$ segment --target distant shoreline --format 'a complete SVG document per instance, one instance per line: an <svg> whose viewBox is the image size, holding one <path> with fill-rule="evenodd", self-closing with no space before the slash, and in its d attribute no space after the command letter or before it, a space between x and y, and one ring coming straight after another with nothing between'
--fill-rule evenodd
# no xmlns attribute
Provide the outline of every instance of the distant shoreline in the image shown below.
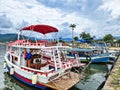
<svg viewBox="0 0 120 90"><path fill-rule="evenodd" d="M0 44L6 44L1 42L0 42Z"/></svg>
<svg viewBox="0 0 120 90"><path fill-rule="evenodd" d="M120 47L109 47L109 50L120 50Z"/></svg>

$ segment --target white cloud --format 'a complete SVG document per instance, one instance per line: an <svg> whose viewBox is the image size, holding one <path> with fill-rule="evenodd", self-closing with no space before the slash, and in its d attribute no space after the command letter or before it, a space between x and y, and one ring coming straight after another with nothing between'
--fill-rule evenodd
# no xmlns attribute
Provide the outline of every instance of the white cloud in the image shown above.
<svg viewBox="0 0 120 90"><path fill-rule="evenodd" d="M81 33L82 31L83 33L83 30L87 28L91 28L92 31L90 32L96 32L97 27L98 25L94 22L93 21L86 18L84 18L84 16L76 14L77 13L69 13L63 12L59 9L54 8L46 7L43 5L34 0L27 0L23 1L23 0L22 1L16 0L7 0L7 2L4 2L4 0L1 0L0 2L0 6L3 8L0 8L0 12L5 12L6 15L10 20L13 24L15 29L16 27L17 29L16 25L17 26L23 22L24 21L28 23L29 24L48 24L56 27L61 31L62 29L62 32L66 32L60 25L65 22L68 22L69 24L74 23L77 25L75 29L75 32L77 35ZM68 33L72 32L71 31L71 28L69 26L65 26L68 30L69 31ZM69 1L70 3L70 0Z"/></svg>
<svg viewBox="0 0 120 90"><path fill-rule="evenodd" d="M92 0L91 2L87 0L66 0L67 3L64 3L64 0L61 0L61 3L65 4L66 9L63 10L64 6L63 4L63 7L62 9L59 4L56 0L52 0L55 6L56 1L58 5L55 9L55 7L51 7L39 2L36 0L7 0L7 2L3 1L5 0L0 0L0 6L3 8L0 8L0 14L2 13L1 17L3 15L7 16L3 18L4 22L8 21L12 23L11 26L14 27L9 29L7 28L1 28L7 23L2 23L2 27L0 25L0 29L3 29L2 32L9 32L14 33L12 32L17 32L16 28L21 28L25 25L38 24L46 24L54 26L58 28L60 32L59 35L65 37L71 37L72 35L71 31L70 24L76 24L76 27L74 31L75 36L79 36L80 33L84 31L88 32L89 33L93 36L94 35L97 37L101 37L105 35L106 34L110 33L115 35L120 33L115 33L114 30L119 29L119 26L117 25L110 24L106 24L107 20L111 22L112 21L120 15L120 10L119 6L120 4L119 0L103 0L103 5L99 6L99 12L97 8L96 8L98 4L92 4L96 7L90 7L93 9L88 9L91 4ZM112 16L112 18L104 16L104 13L102 18L102 16L101 16L103 11L104 11ZM71 12L67 12L66 10L71 9L71 7L76 7L74 6L77 5L77 8L72 8L72 10ZM81 10L86 11L85 13L80 12ZM94 11L94 13L92 13L93 12L88 10L95 10ZM93 2L94 3L98 2L97 1ZM79 2L79 3L76 2L80 1ZM89 12L90 12L91 12L90 15ZM100 12L100 16L99 14ZM1 34L1 30L0 32ZM70 5L70 8L69 6ZM88 14L87 12L88 11Z"/></svg>
<svg viewBox="0 0 120 90"><path fill-rule="evenodd" d="M8 0L7 2L3 2L5 1L4 0L0 1L0 4L2 8L1 7L0 12L5 12L6 15L14 25L15 27L18 23L19 24L23 22L24 19L24 21L29 23L30 24L43 23L56 25L58 23L57 19L58 21L60 17L60 13L58 13L56 9L53 9L47 8L41 4L41 5L34 0L30 0L26 3L27 2L21 2L18 0L19 1L13 0ZM33 8L29 8L25 6L29 6L28 5L32 7ZM52 22L54 23L51 23Z"/></svg>
<svg viewBox="0 0 120 90"><path fill-rule="evenodd" d="M99 9L106 11L104 12L109 12L111 15L113 19L118 17L120 14L120 0L103 0L103 4L104 3Z"/></svg>
<svg viewBox="0 0 120 90"><path fill-rule="evenodd" d="M103 21L101 18L101 23L100 30L101 28L100 32L102 36L103 34L103 36L107 34L112 34L114 36L119 36L120 30L119 31L120 27L119 25L120 21L119 23L120 13L120 0L101 0L103 1L103 5L102 3L101 6L98 8L99 12L104 13L102 14L104 17Z"/></svg>

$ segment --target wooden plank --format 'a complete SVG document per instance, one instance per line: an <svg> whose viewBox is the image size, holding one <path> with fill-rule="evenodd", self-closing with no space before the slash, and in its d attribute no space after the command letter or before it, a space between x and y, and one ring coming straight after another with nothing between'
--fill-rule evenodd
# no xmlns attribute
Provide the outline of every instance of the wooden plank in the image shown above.
<svg viewBox="0 0 120 90"><path fill-rule="evenodd" d="M43 85L47 85L45 86L49 87L56 90L67 90L73 86L81 80L79 79L83 77L79 75L81 74L78 74L74 72L71 72L67 75L65 75L61 77L60 78L46 84Z"/></svg>

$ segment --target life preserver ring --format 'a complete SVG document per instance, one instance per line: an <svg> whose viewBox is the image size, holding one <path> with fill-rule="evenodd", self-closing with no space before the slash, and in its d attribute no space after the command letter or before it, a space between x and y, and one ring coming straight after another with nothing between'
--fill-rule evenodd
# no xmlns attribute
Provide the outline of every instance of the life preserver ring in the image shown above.
<svg viewBox="0 0 120 90"><path fill-rule="evenodd" d="M86 57L86 61L87 60L91 61L91 56L87 55Z"/></svg>

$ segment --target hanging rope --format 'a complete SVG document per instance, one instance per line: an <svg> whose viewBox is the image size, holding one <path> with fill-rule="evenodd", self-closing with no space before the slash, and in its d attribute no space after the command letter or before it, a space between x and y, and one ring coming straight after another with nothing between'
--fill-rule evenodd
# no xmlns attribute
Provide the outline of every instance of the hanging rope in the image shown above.
<svg viewBox="0 0 120 90"><path fill-rule="evenodd" d="M52 83L57 87L57 90L63 90L63 88L59 87L60 86L56 84L56 81L55 83L53 79Z"/></svg>
<svg viewBox="0 0 120 90"><path fill-rule="evenodd" d="M84 67L79 67L79 69L77 69L73 67L73 68L75 71L76 72L79 74L79 78L80 80L80 76L84 74L84 73L87 68L92 62L91 58L90 57L89 63Z"/></svg>

